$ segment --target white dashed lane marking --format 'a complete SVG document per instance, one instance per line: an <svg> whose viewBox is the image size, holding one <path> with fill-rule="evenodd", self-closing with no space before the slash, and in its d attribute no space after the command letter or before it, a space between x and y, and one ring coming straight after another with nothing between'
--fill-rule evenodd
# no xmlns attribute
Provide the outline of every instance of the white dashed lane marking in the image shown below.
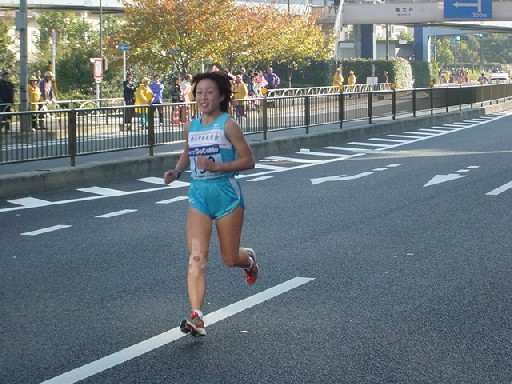
<svg viewBox="0 0 512 384"><path fill-rule="evenodd" d="M137 212L137 210L131 209L124 209L124 210L113 212L108 213L103 215L95 216L97 218L110 218L119 216L130 213Z"/></svg>
<svg viewBox="0 0 512 384"><path fill-rule="evenodd" d="M26 236L35 236L40 235L46 233L54 232L63 229L69 228L72 226L70 225L55 225L55 226L44 228L39 229L34 231L21 233L21 235Z"/></svg>

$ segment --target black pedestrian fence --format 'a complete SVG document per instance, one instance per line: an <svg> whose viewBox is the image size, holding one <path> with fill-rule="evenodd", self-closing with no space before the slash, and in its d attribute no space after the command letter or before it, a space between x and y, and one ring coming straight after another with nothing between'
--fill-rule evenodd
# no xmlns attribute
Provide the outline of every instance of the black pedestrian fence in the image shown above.
<svg viewBox="0 0 512 384"><path fill-rule="evenodd" d="M0 164L54 158L69 158L71 167L76 164L76 157L89 154L138 148L148 148L148 155L153 155L155 146L184 141L184 125L199 114L197 107L194 103L166 103L155 105L139 105L125 106L120 98L111 100L63 101L36 111L19 112L19 105L8 109L0 109L0 122L9 122L9 129L0 133ZM308 134L311 127L329 124L338 124L341 130L344 122L358 120L372 123L376 120L416 116L418 112L427 113L445 113L452 109L475 108L508 100L512 97L512 84L456 85L396 90L386 85L375 85L339 88L331 87L301 88L289 88L274 90L264 97L256 97L234 101L231 112L246 135L260 134L265 141L273 131L299 129ZM126 116L130 116L130 124L126 123Z"/></svg>

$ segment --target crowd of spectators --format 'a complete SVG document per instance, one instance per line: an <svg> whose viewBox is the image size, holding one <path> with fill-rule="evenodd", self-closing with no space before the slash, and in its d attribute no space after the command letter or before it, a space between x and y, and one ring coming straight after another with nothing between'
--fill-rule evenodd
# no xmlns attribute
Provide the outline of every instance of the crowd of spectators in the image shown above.
<svg viewBox="0 0 512 384"><path fill-rule="evenodd" d="M216 65L212 65L208 70L209 72L222 71L231 79L234 103L233 104L233 114L238 118L245 118L245 108L259 109L261 98L265 96L268 90L278 88L281 82L280 77L274 72L272 67L268 67L266 71L258 70L247 70L243 67L238 70L233 72L219 69ZM144 88L149 87L152 93L152 99L148 100L147 104L161 104L166 101L174 103L189 103L193 101L192 87L191 83L192 75L188 74L182 77L174 76L170 79L168 87L169 91L165 93L165 85L160 82L160 76L156 74L153 77L153 82L147 84L149 78L145 77L138 85L133 80L133 74L129 72L126 79L123 84L123 96L126 105L138 104L134 99L138 88ZM127 111L124 124L129 127L132 119L131 113ZM159 120L163 122L163 112L162 108L158 106ZM184 119L183 112L180 112L182 121ZM194 108L192 108L192 117L194 117Z"/></svg>

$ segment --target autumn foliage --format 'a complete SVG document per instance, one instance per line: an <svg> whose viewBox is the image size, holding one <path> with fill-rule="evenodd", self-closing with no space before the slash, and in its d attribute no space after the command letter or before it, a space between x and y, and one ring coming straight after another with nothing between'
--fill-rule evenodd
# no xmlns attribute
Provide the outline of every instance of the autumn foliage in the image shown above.
<svg viewBox="0 0 512 384"><path fill-rule="evenodd" d="M112 44L123 42L130 43L130 59L145 63L149 66L168 72L177 71L182 73L209 63L216 63L229 70L243 66L263 66L272 63L287 63L291 66L307 62L313 58L317 60L327 59L332 51L332 36L326 36L314 20L304 15L291 15L275 7L270 3L237 3L233 0L131 0L125 3L125 25Z"/></svg>

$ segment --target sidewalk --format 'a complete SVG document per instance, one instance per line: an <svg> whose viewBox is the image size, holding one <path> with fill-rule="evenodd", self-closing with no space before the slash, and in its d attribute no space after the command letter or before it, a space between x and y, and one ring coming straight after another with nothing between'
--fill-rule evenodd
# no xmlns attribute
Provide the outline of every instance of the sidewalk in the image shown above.
<svg viewBox="0 0 512 384"><path fill-rule="evenodd" d="M149 148L143 148L114 152L110 152L76 157L76 167L70 167L68 158L35 161L0 165L0 198L20 196L67 188L77 188L95 185L107 182L135 179L150 176L161 176L165 170L173 168L183 148L183 142L175 143L154 147L154 156L149 156ZM257 160L273 155L298 151L300 148L319 147L355 140L360 140L370 136L375 136L415 129L420 127L446 123L478 117L484 114L506 110L512 107L512 101L479 108L468 108L445 113L423 113L415 117L401 117L394 120L387 118L375 120L369 125L367 120L343 122L343 129L337 124L310 127L308 135L305 128L288 129L269 133L266 141L261 134L248 134L246 138Z"/></svg>

